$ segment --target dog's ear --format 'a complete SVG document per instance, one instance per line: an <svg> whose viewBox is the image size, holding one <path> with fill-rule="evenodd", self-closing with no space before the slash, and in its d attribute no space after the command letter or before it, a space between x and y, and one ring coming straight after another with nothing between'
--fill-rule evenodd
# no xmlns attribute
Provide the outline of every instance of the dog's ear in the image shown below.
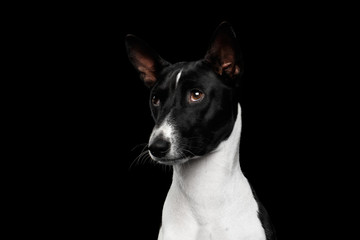
<svg viewBox="0 0 360 240"><path fill-rule="evenodd" d="M227 74L231 78L238 76L242 73L243 69L242 59L239 46L236 39L236 36L230 24L226 22L222 22L218 27L215 32L211 41L210 46L205 56L205 60L213 66L215 72L220 75Z"/></svg>
<svg viewBox="0 0 360 240"><path fill-rule="evenodd" d="M164 60L152 49L143 41L133 35L127 35L125 39L125 43L128 56L130 61L139 73L141 78L144 82L146 86L150 88L155 84L158 79L159 72L166 66L170 64Z"/></svg>

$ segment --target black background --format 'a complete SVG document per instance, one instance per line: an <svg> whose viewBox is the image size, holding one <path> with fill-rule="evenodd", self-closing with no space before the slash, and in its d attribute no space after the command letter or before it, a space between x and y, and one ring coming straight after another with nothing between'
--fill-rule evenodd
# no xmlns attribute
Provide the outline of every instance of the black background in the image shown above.
<svg viewBox="0 0 360 240"><path fill-rule="evenodd" d="M39 76L27 83L34 89L32 93L35 103L31 103L28 117L36 123L35 128L31 127L29 140L36 142L29 150L37 159L26 164L37 171L31 176L37 181L24 184L30 204L23 209L40 218L30 230L44 236L95 236L102 239L128 237L128 239L156 239L161 219L162 206L171 181L171 168L157 165L148 160L136 159L149 138L153 125L148 105L149 90L143 84L127 58L123 38L130 33L142 38L169 62L198 60L204 56L213 32L224 19L232 24L242 49L245 63L245 71L241 85L241 103L243 114L243 124L240 159L242 169L270 214L280 239L291 239L295 236L306 236L315 228L320 212L309 210L321 206L317 196L321 195L325 179L318 177L323 165L323 142L329 135L325 134L327 127L323 114L332 102L328 102L327 87L331 84L324 74L325 60L331 53L324 50L329 26L336 22L321 14L326 10L309 6L289 6L269 4L259 5L220 3L206 7L170 3L166 6L145 5L137 1L134 5L112 6L100 5L52 6L44 13L31 16L35 21L21 23L26 30L23 36L31 39L26 46L26 61L34 61L37 66L29 71ZM39 141L32 140L34 135L38 137Z"/></svg>

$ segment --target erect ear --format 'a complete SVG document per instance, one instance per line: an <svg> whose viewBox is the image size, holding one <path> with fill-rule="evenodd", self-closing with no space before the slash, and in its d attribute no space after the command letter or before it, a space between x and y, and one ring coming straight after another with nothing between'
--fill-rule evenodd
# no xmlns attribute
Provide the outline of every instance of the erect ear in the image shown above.
<svg viewBox="0 0 360 240"><path fill-rule="evenodd" d="M158 79L159 72L166 66L170 64L164 60L152 49L143 41L133 35L127 35L125 39L125 43L128 56L130 61L138 72L140 73L140 77L144 82L146 86L151 87L155 84Z"/></svg>
<svg viewBox="0 0 360 240"><path fill-rule="evenodd" d="M205 60L213 66L215 72L220 75L227 74L231 78L237 76L243 71L243 67L242 62L240 50L238 44L236 40L236 36L230 24L226 22L224 22L219 25L214 34L209 48L205 56Z"/></svg>

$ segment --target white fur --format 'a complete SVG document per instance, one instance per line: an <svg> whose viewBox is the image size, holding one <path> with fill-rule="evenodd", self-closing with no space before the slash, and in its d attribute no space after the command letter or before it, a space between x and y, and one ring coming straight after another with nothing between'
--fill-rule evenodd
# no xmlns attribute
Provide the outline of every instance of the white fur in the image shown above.
<svg viewBox="0 0 360 240"><path fill-rule="evenodd" d="M166 161L162 161L162 159L160 159L152 155L150 151L149 150L149 155L150 155L152 159L161 163L170 165L174 163L171 159L177 159L182 156L179 152L177 137L178 135L175 129L173 122L170 117L171 113L170 112L163 121L160 126L157 127L155 126L150 137L149 144L150 145L155 138L161 135L168 141L169 141L171 145L170 150L166 155L165 157ZM181 163L186 161L189 159L183 159L179 161L176 162Z"/></svg>
<svg viewBox="0 0 360 240"><path fill-rule="evenodd" d="M179 79L180 79L182 71L182 68L178 74L177 74L176 78L176 82L175 89L177 87Z"/></svg>
<svg viewBox="0 0 360 240"><path fill-rule="evenodd" d="M265 240L265 233L257 216L258 206L255 200L248 182L241 170L239 160L239 147L241 127L241 109L239 104L238 111L238 115L231 134L228 139L219 144L216 150L202 157L191 159L183 164L178 164L173 166L173 180L164 205L162 217L162 226L159 233L158 240L206 240L210 239L219 240Z"/></svg>

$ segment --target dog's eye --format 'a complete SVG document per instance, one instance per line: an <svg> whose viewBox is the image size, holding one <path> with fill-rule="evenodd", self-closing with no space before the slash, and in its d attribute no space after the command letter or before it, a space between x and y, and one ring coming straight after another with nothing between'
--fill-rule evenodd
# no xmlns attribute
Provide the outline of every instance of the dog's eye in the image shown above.
<svg viewBox="0 0 360 240"><path fill-rule="evenodd" d="M153 106L155 106L156 107L160 105L160 99L155 95L153 95L152 100L151 99Z"/></svg>
<svg viewBox="0 0 360 240"><path fill-rule="evenodd" d="M201 101L204 98L205 94L203 92L197 89L194 89L190 91L189 100L190 103L193 103Z"/></svg>

